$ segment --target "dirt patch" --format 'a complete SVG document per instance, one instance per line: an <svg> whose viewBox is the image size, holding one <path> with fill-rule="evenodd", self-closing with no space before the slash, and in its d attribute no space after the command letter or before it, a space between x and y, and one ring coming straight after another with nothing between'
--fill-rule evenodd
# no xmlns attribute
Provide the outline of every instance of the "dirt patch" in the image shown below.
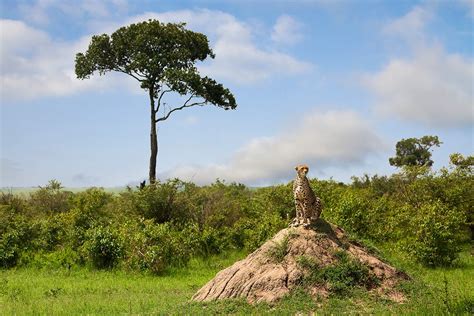
<svg viewBox="0 0 474 316"><path fill-rule="evenodd" d="M319 219L311 228L296 227L284 229L277 233L274 237L244 259L221 271L191 298L196 301L207 301L231 298L245 298L248 302L253 303L264 301L274 303L298 286L305 286L314 297L328 297L335 286L322 277L316 282L311 283L305 282L313 275L338 265L341 261L341 255L363 266L371 283L366 285L367 290L397 302L403 302L404 298L402 293L398 292L395 288L399 281L408 279L408 276L376 257L361 245L355 242L351 242L342 229L323 220Z"/></svg>

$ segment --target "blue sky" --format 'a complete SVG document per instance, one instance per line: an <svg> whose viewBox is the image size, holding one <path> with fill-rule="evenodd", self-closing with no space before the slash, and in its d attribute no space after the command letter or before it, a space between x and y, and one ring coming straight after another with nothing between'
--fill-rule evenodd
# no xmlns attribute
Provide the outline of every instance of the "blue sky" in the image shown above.
<svg viewBox="0 0 474 316"><path fill-rule="evenodd" d="M403 138L437 134L444 145L434 150L435 168L447 165L450 152L473 155L474 90L473 37L474 1L342 1L313 0L277 1L62 1L58 0L14 1L2 0L1 5L0 85L1 117L1 187L41 186L54 177L69 187L95 186L122 186L147 178L149 154L149 119L147 95L131 77L110 73L83 81L74 78L74 54L85 51L92 35L112 32L121 26L152 18L165 22L186 22L188 28L206 34L217 58L198 65L200 72L221 82L233 92L239 105L235 111L227 111L211 106L187 109L177 113L158 127L158 178L178 177L202 184L213 182L216 178L253 185L266 185L292 180L296 163L308 163L311 177L349 181L352 175L389 174L396 170L388 165L397 141ZM171 107L179 101L172 97L166 101Z"/></svg>

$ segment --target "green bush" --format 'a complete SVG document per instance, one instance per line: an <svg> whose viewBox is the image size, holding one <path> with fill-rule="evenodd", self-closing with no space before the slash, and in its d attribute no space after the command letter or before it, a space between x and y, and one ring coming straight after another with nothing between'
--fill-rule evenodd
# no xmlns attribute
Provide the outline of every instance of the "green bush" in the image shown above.
<svg viewBox="0 0 474 316"><path fill-rule="evenodd" d="M40 251L34 254L29 263L30 265L38 268L51 269L65 268L70 269L76 266L81 262L81 258L79 254L75 251L67 247L58 249L52 252L44 252Z"/></svg>
<svg viewBox="0 0 474 316"><path fill-rule="evenodd" d="M329 284L330 291L336 294L341 295L347 294L352 287L359 286L369 288L378 283L377 280L374 276L370 274L368 267L356 259L350 258L347 253L343 252L337 253L339 259L338 263L329 266L321 270L320 274L321 278Z"/></svg>
<svg viewBox="0 0 474 316"><path fill-rule="evenodd" d="M218 180L216 182L208 186L202 188L201 194L203 195L201 207L201 213L199 221L200 225L206 227L212 227L217 229L221 229L224 227L233 227L240 219L248 217L252 210L250 203L252 193L248 188L241 184L232 183L228 185Z"/></svg>
<svg viewBox="0 0 474 316"><path fill-rule="evenodd" d="M245 228L243 229L244 243L244 247L249 251L253 251L262 245L266 241L270 238L274 236L277 232L287 226L287 222L280 217L279 214L271 213L262 213L259 217L252 219L247 220L243 225Z"/></svg>
<svg viewBox="0 0 474 316"><path fill-rule="evenodd" d="M406 238L401 241L402 247L416 259L424 264L431 266L438 266L449 265L457 258L463 238L462 227L466 220L465 215L455 209L448 209L446 205L438 201L434 201L431 203L422 205L418 210L418 214L413 214Z"/></svg>
<svg viewBox="0 0 474 316"><path fill-rule="evenodd" d="M252 197L252 207L254 210L258 210L279 215L281 219L288 220L296 216L295 212L295 206L293 194L292 182L285 185L277 185L269 187L261 188L257 189L254 193Z"/></svg>
<svg viewBox="0 0 474 316"><path fill-rule="evenodd" d="M90 226L91 222L90 220L105 216L106 215L105 211L106 207L112 199L112 194L105 192L103 188L90 188L85 191L77 193L72 200L72 205L74 209L80 211L83 216L76 218L76 223L82 227L86 227Z"/></svg>
<svg viewBox="0 0 474 316"><path fill-rule="evenodd" d="M175 266L185 266L188 262L193 254L197 254L198 248L197 229L193 226L186 227L180 230L174 229L169 223L157 224L150 220L142 220L134 231L132 238L128 239L127 256L128 265L133 269L137 268L141 270L149 271L156 274L160 274L170 267Z"/></svg>
<svg viewBox="0 0 474 316"><path fill-rule="evenodd" d="M229 229L225 227L221 229L217 229L212 227L206 227L201 233L199 240L199 247L201 256L206 256L220 253L227 249L232 247L231 233Z"/></svg>
<svg viewBox="0 0 474 316"><path fill-rule="evenodd" d="M77 249L81 247L85 241L86 237L86 232L91 228L97 226L103 226L107 225L107 221L110 216L106 210L108 205L112 200L112 195L106 192L101 188L90 188L83 192L77 193L72 200L73 208L68 212L60 215L60 220L65 226L67 233L67 241L73 249Z"/></svg>
<svg viewBox="0 0 474 316"><path fill-rule="evenodd" d="M8 218L8 221L4 223L0 226L0 267L7 268L16 266L22 254L30 247L31 241L31 230L26 218L20 215L10 214L12 216L2 216L3 219Z"/></svg>
<svg viewBox="0 0 474 316"><path fill-rule="evenodd" d="M310 184L313 190L318 197L320 197L323 203L323 217L333 212L337 208L340 201L341 196L348 190L348 186L343 183L339 183L332 180L323 180L311 179Z"/></svg>
<svg viewBox="0 0 474 316"><path fill-rule="evenodd" d="M299 257L297 263L308 272L303 279L303 285L308 286L306 285L322 284L326 283L331 293L338 295L344 295L349 293L351 289L358 286L361 287L370 288L377 284L378 280L370 272L367 266L356 259L351 258L346 252L341 251L335 254L339 261L323 268L319 268L319 264L311 258L304 256Z"/></svg>
<svg viewBox="0 0 474 316"><path fill-rule="evenodd" d="M20 214L25 215L29 213L27 207L27 201L20 196L16 195L11 192L3 192L3 190L0 194L0 216L2 216L0 223L0 227L7 224L7 220L2 217L9 216L16 214Z"/></svg>
<svg viewBox="0 0 474 316"><path fill-rule="evenodd" d="M70 209L70 198L72 197L72 193L67 191L63 191L61 183L56 180L50 180L47 186L41 187L30 195L29 203L34 211L40 213L57 213L64 212Z"/></svg>
<svg viewBox="0 0 474 316"><path fill-rule="evenodd" d="M51 215L39 220L38 222L34 223L34 230L36 231L34 243L36 248L42 250L50 251L55 249L59 245L63 244L65 242L66 230L64 223L61 216L55 215Z"/></svg>
<svg viewBox="0 0 474 316"><path fill-rule="evenodd" d="M328 214L326 218L328 218L332 220L349 231L361 236L365 236L369 230L369 225L370 211L371 207L363 192L354 192L353 190L349 190L342 194L339 200L332 212Z"/></svg>
<svg viewBox="0 0 474 316"><path fill-rule="evenodd" d="M179 193L185 189L185 183L176 179L163 183L158 182L138 190L133 190L130 188L125 192L120 194L120 197L118 201L118 207L123 212L148 219L152 219L157 223L163 223L180 218L186 217L186 209L186 205L181 204L178 200Z"/></svg>
<svg viewBox="0 0 474 316"><path fill-rule="evenodd" d="M116 233L111 228L107 227L98 226L87 231L87 240L83 247L87 251L87 255L94 267L101 269L114 267L122 256L123 254L123 247Z"/></svg>
<svg viewBox="0 0 474 316"><path fill-rule="evenodd" d="M9 267L30 262L35 264L64 261L61 256L70 250L74 262L83 264L88 260L93 261L91 253L94 237L90 234L99 228L113 235L114 241L123 246L121 255L113 261L123 267L147 270L159 273L172 266L185 265L191 256L207 256L231 249L243 249L253 251L287 225L295 215L292 187L292 183L261 188L251 188L235 183L227 184L219 180L203 187L176 179L138 189L130 189L118 195L107 194L103 189L93 188L77 193L65 192L58 181L53 181L30 195L0 194L0 266ZM330 180L310 179L310 185L323 202L324 208L322 217L339 225L356 237L375 242L387 242L400 245L411 256L424 264L434 266L453 263L461 246L468 241L474 232L472 205L474 190L474 179L470 165L465 165L458 157L454 168L433 172L426 168L406 168L394 175L354 178L350 186ZM103 246L96 240L96 251ZM98 266L110 264L98 262Z"/></svg>

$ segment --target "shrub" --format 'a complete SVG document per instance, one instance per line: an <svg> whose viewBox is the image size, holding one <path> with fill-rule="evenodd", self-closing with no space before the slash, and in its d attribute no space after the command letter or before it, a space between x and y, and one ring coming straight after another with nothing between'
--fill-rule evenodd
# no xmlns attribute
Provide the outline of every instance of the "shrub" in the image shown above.
<svg viewBox="0 0 474 316"><path fill-rule="evenodd" d="M253 204L252 206L253 210L258 210L279 215L281 219L288 220L296 216L295 211L295 206L294 202L293 193L292 182L285 185L277 185L269 187L261 188L257 189L252 196L252 200Z"/></svg>
<svg viewBox="0 0 474 316"><path fill-rule="evenodd" d="M14 194L11 192L3 192L3 190L0 194L0 216L9 216L13 214L26 214L27 204L25 200L19 196ZM0 225L8 223L1 218Z"/></svg>
<svg viewBox="0 0 474 316"><path fill-rule="evenodd" d="M53 181L27 197L8 193L0 193L0 265L4 268L30 262L56 262L70 250L75 262L94 261L88 249L94 244L93 232L98 229L123 247L121 257L111 260L129 267L160 273L171 266L185 265L192 255L206 256L230 249L243 249L253 251L287 225L295 210L291 183L263 188L249 188L241 184L218 182L201 187L192 183L172 180L147 186L139 190L129 190L116 197L95 187L75 194L63 190L59 182ZM393 176L354 178L351 186L333 181L310 180L310 185L324 203L323 217L341 226L355 236L370 240L396 243L417 260L430 266L447 265L453 262L463 242L469 241L469 228L474 235L472 203L474 177L471 168L456 165L455 169L442 169L438 174L426 169L406 169ZM95 246L100 250L102 245L96 240ZM108 263L96 263L107 267Z"/></svg>
<svg viewBox="0 0 474 316"><path fill-rule="evenodd" d="M109 268L113 267L117 264L123 253L123 248L115 232L114 232L108 227L98 226L87 231L87 240L84 247L94 267L101 269L102 268Z"/></svg>
<svg viewBox="0 0 474 316"><path fill-rule="evenodd" d="M370 274L368 267L356 259L351 258L344 252L338 252L336 255L338 256L339 262L323 269L320 273L321 278L329 284L330 291L336 294L341 295L347 294L350 289L356 286L360 286L368 288L377 283L377 279Z"/></svg>
<svg viewBox="0 0 474 316"><path fill-rule="evenodd" d="M341 196L337 205L327 217L331 219L346 229L358 235L366 235L369 229L370 206L362 191L356 192L352 190L346 192Z"/></svg>
<svg viewBox="0 0 474 316"><path fill-rule="evenodd" d="M94 226L106 225L106 221L109 216L106 212L106 208L112 199L112 195L100 188L91 188L87 190L76 194L73 199L73 208L68 212L59 216L61 216L61 220L67 228L67 238L69 243L72 247L74 249L81 247L86 239L86 231Z"/></svg>
<svg viewBox="0 0 474 316"><path fill-rule="evenodd" d="M84 216L80 218L77 218L76 222L81 226L86 227L90 224L89 219L94 218L98 218L105 215L105 208L112 199L112 195L110 193L106 193L103 188L90 188L85 191L77 193L72 200L72 204L75 210L79 210Z"/></svg>
<svg viewBox="0 0 474 316"><path fill-rule="evenodd" d="M323 217L329 214L335 209L336 209L340 201L341 196L348 190L348 187L342 183L338 183L333 180L321 180L311 179L310 184L316 195L322 199L323 205Z"/></svg>
<svg viewBox="0 0 474 316"><path fill-rule="evenodd" d="M298 264L309 272L303 279L303 285L310 285L326 283L330 291L337 295L344 295L350 292L351 289L358 286L369 288L378 283L378 281L370 272L367 266L356 259L351 258L346 252L341 251L336 253L338 260L336 263L322 268L313 260L304 256L298 257Z"/></svg>
<svg viewBox="0 0 474 316"><path fill-rule="evenodd" d="M259 247L276 233L287 225L287 222L281 218L278 214L264 213L257 217L243 222L242 225L244 227L243 231L244 239L244 248L250 251L253 251Z"/></svg>
<svg viewBox="0 0 474 316"><path fill-rule="evenodd" d="M52 269L65 268L70 269L80 263L81 261L79 254L75 251L68 247L62 248L52 252L36 252L30 262L30 265L34 266L38 268Z"/></svg>
<svg viewBox="0 0 474 316"><path fill-rule="evenodd" d="M180 230L174 229L169 223L157 224L150 220L144 220L139 223L137 231L134 228L134 234L132 238L128 240L128 265L133 268L137 268L141 270L146 270L159 275L171 266L185 266L193 254L196 254L198 247L198 240L196 237L197 228L193 226L186 227Z"/></svg>
<svg viewBox="0 0 474 316"><path fill-rule="evenodd" d="M61 244L65 242L66 231L62 217L57 215L54 215L43 218L34 224L34 230L36 231L36 235L34 243L36 248L42 250L48 250L46 251L54 250L56 246Z"/></svg>
<svg viewBox="0 0 474 316"><path fill-rule="evenodd" d="M146 186L138 190L134 190L128 187L126 192L121 193L119 197L114 201L113 205L114 209L120 211L120 214L130 216L137 216L141 218L154 220L157 223L173 222L183 224L190 221L197 222L198 213L201 209L201 188L191 183L181 181L177 179L173 179L163 183L157 182L151 185Z"/></svg>
<svg viewBox="0 0 474 316"><path fill-rule="evenodd" d="M217 229L212 227L206 227L201 233L199 240L199 247L201 255L206 256L220 253L234 246L234 244L232 241L232 232L229 228L225 227L221 229Z"/></svg>
<svg viewBox="0 0 474 316"><path fill-rule="evenodd" d="M228 185L218 180L209 186L203 187L201 194L203 194L201 209L201 215L199 221L200 225L220 229L224 227L233 227L240 219L248 217L252 211L250 204L252 192L242 184L232 183Z"/></svg>
<svg viewBox="0 0 474 316"><path fill-rule="evenodd" d="M269 248L267 253L268 257L277 263L279 263L283 261L288 252L289 248L288 249L290 239L290 235L286 235L278 242L273 242L273 243Z"/></svg>
<svg viewBox="0 0 474 316"><path fill-rule="evenodd" d="M62 191L63 188L60 182L56 180L50 180L48 184L44 187L41 187L30 195L30 199L29 202L32 208L35 212L44 213L57 213L64 212L70 209L70 199L73 193L66 191Z"/></svg>
<svg viewBox="0 0 474 316"><path fill-rule="evenodd" d="M460 249L461 241L463 240L462 231L462 226L466 219L464 215L454 209L449 209L443 204L438 201L422 205L417 214L413 214L410 225L408 229L414 232L401 241L402 247L416 259L426 265L432 266L449 265L456 259Z"/></svg>
<svg viewBox="0 0 474 316"><path fill-rule="evenodd" d="M30 246L31 238L31 231L26 218L21 215L10 214L10 216L2 216L2 219L7 219L7 221L0 226L0 267L8 268L17 265L18 262L23 252Z"/></svg>

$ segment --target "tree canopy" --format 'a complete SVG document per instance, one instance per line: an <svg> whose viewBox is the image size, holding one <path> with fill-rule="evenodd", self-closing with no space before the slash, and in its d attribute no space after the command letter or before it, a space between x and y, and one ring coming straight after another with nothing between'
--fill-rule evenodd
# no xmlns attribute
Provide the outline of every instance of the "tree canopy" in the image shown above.
<svg viewBox="0 0 474 316"><path fill-rule="evenodd" d="M450 163L455 166L458 170L470 173L472 174L474 171L474 156L466 156L466 157L459 153L454 153L450 155Z"/></svg>
<svg viewBox="0 0 474 316"><path fill-rule="evenodd" d="M88 79L93 74L97 72L102 75L110 71L120 72L128 75L139 81L141 88L148 91L150 102L151 125L150 138L151 149L149 178L151 183L155 181L157 148L156 124L168 119L172 113L191 107L211 104L227 110L236 108L236 101L232 93L221 84L206 76L201 76L194 63L215 57L209 45L207 37L203 34L187 30L184 23L162 23L156 20L149 20L120 28L110 35L105 34L93 36L86 53L77 53L75 63L75 73L79 79ZM162 107L163 97L170 92L176 92L184 98L182 103L174 107Z"/></svg>
<svg viewBox="0 0 474 316"><path fill-rule="evenodd" d="M431 155L430 149L434 146L439 147L442 142L440 142L437 136L424 136L420 138L413 138L403 139L396 143L396 156L389 158L390 165L398 167L407 166L432 166L433 162L431 159Z"/></svg>
<svg viewBox="0 0 474 316"><path fill-rule="evenodd" d="M149 20L120 28L110 36L106 34L93 36L87 51L76 55L75 73L79 79L88 79L95 71L102 75L110 71L115 71L124 73L139 81L142 88L152 91L154 98L159 98L159 92L171 90L183 95L188 94L205 99L203 101L228 109L232 109L236 107L235 99L229 90L209 77L201 77L195 66L195 62L204 60L208 57L214 58L215 56L209 46L207 37L203 34L184 29L185 24L162 23L156 20Z"/></svg>

